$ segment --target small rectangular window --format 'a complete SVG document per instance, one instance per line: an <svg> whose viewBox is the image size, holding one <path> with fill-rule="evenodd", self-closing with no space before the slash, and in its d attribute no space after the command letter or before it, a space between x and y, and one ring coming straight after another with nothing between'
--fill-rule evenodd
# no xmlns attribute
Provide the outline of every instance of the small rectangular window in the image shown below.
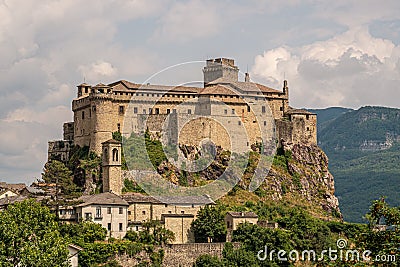
<svg viewBox="0 0 400 267"><path fill-rule="evenodd" d="M159 108L155 108L155 114L159 114Z"/></svg>
<svg viewBox="0 0 400 267"><path fill-rule="evenodd" d="M238 125L240 126L241 125L241 121L238 121Z"/></svg>
<svg viewBox="0 0 400 267"><path fill-rule="evenodd" d="M146 211L142 211L142 214L145 215L146 213Z"/></svg>
<svg viewBox="0 0 400 267"><path fill-rule="evenodd" d="M121 126L119 122L117 125L117 131L120 132L121 132Z"/></svg>
<svg viewBox="0 0 400 267"><path fill-rule="evenodd" d="M247 105L247 112L250 112L251 110L249 105Z"/></svg>
<svg viewBox="0 0 400 267"><path fill-rule="evenodd" d="M167 114L170 114L170 109L168 109L166 110Z"/></svg>
<svg viewBox="0 0 400 267"><path fill-rule="evenodd" d="M134 107L134 114L137 114L138 112L138 108L136 107Z"/></svg>
<svg viewBox="0 0 400 267"><path fill-rule="evenodd" d="M111 207L107 207L107 214L111 214Z"/></svg>
<svg viewBox="0 0 400 267"><path fill-rule="evenodd" d="M262 113L266 113L266 107L264 106L262 106Z"/></svg>
<svg viewBox="0 0 400 267"><path fill-rule="evenodd" d="M82 119L85 119L85 113L86 112L82 111Z"/></svg>
<svg viewBox="0 0 400 267"><path fill-rule="evenodd" d="M235 109L232 109L231 112L233 114L235 114Z"/></svg>
<svg viewBox="0 0 400 267"><path fill-rule="evenodd" d="M225 109L224 112L224 114L227 114L227 109Z"/></svg>
<svg viewBox="0 0 400 267"><path fill-rule="evenodd" d="M124 106L119 106L119 112L120 114L124 114Z"/></svg>
<svg viewBox="0 0 400 267"><path fill-rule="evenodd" d="M123 214L123 208L121 206L119 209L119 214Z"/></svg>
<svg viewBox="0 0 400 267"><path fill-rule="evenodd" d="M108 231L111 231L111 223L108 223L107 226Z"/></svg>
<svg viewBox="0 0 400 267"><path fill-rule="evenodd" d="M267 124L266 120L265 122L264 120L264 126L268 125Z"/></svg>
<svg viewBox="0 0 400 267"><path fill-rule="evenodd" d="M146 114L146 109L143 109L143 114Z"/></svg>
<svg viewBox="0 0 400 267"><path fill-rule="evenodd" d="M152 110L153 112L152 108L149 108L149 114L152 114Z"/></svg>
<svg viewBox="0 0 400 267"><path fill-rule="evenodd" d="M119 223L119 231L123 231L123 224L121 223Z"/></svg>
<svg viewBox="0 0 400 267"><path fill-rule="evenodd" d="M188 109L188 114L192 114L192 113L191 109Z"/></svg>

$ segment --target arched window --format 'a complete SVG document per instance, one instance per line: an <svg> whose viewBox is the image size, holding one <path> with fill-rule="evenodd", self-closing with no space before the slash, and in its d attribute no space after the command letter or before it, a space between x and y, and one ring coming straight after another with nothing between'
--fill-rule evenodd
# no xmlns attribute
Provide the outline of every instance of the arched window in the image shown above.
<svg viewBox="0 0 400 267"><path fill-rule="evenodd" d="M115 147L112 152L113 156L113 161L118 161L118 151Z"/></svg>

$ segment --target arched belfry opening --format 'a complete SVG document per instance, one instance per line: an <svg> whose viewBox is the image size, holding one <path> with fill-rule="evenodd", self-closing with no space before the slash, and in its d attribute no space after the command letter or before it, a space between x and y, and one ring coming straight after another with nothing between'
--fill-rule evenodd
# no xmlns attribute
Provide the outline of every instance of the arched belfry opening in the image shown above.
<svg viewBox="0 0 400 267"><path fill-rule="evenodd" d="M112 160L114 161L118 161L118 152L117 148L114 148L112 151Z"/></svg>

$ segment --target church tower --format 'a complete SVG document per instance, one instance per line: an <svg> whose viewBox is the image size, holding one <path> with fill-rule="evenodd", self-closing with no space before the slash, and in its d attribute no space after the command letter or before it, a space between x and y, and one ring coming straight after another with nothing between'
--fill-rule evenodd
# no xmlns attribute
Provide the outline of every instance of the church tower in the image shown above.
<svg viewBox="0 0 400 267"><path fill-rule="evenodd" d="M111 139L102 143L102 160L103 182L103 192L107 192L111 191L119 196L122 192L122 188L121 167L121 142Z"/></svg>

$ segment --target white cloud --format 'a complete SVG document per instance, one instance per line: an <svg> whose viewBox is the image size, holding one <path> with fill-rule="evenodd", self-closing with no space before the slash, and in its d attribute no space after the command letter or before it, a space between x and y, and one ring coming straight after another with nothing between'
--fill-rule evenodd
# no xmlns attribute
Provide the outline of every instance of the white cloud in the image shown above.
<svg viewBox="0 0 400 267"><path fill-rule="evenodd" d="M88 79L88 81L92 81L94 82L103 80L106 78L111 78L116 77L117 73L117 69L110 64L109 62L102 61L98 61L85 66L79 66L78 68L82 76Z"/></svg>
<svg viewBox="0 0 400 267"><path fill-rule="evenodd" d="M186 42L190 40L213 36L221 29L222 17L219 12L221 7L218 2L212 1L206 1L193 0L185 2L175 2L172 6L160 19L160 25L153 36L152 40L172 42Z"/></svg>
<svg viewBox="0 0 400 267"><path fill-rule="evenodd" d="M267 81L275 87L279 88L284 77L289 80L292 105L303 107L347 106L356 107L363 105L389 105L398 106L396 99L400 97L400 93L393 90L391 85L395 81L400 82L399 61L399 54L400 48L388 40L372 37L366 27L357 27L330 39L299 47L281 47L266 51L255 58L255 64L252 69L252 73L256 79L259 78Z"/></svg>

